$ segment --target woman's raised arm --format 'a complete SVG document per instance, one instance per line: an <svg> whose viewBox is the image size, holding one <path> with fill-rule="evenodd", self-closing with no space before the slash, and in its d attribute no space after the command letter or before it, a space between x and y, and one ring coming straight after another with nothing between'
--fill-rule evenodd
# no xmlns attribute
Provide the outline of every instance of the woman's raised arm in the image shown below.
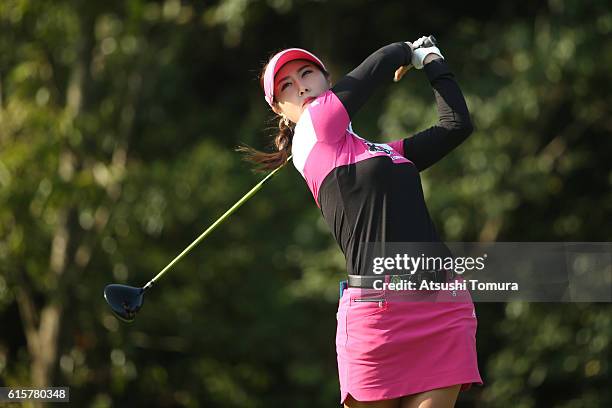
<svg viewBox="0 0 612 408"><path fill-rule="evenodd" d="M405 42L396 42L383 47L379 49L366 58L362 63L338 81L331 89L341 102L347 111L350 119L352 120L357 111L361 108L378 85L387 82L392 82L395 71L401 66L407 65L411 63L412 53L411 47Z"/></svg>
<svg viewBox="0 0 612 408"><path fill-rule="evenodd" d="M455 78L444 59L438 58L424 65L424 70L433 88L438 112L439 120L437 124L406 138L388 143L414 163L418 170L422 171L437 162L465 140L473 132L473 127L465 100Z"/></svg>

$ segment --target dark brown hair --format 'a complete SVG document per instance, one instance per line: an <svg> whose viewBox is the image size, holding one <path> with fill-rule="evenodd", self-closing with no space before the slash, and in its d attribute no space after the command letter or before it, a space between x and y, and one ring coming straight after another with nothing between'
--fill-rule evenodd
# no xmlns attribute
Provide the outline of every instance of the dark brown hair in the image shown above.
<svg viewBox="0 0 612 408"><path fill-rule="evenodd" d="M290 156L294 129L295 125L289 121L289 125L286 124L281 115L276 115L271 118L270 122L274 122L278 119L278 125L269 127L265 130L274 130L273 137L270 144L271 152L260 151L249 146L243 145L237 147L236 151L244 154L243 159L256 165L255 171L260 172L265 172L276 168L285 163ZM258 77L262 91L264 88L264 76L266 68L270 60L277 53L273 53L261 70ZM330 74L318 65L318 64L313 63L324 75L328 79ZM272 104L277 105L275 97Z"/></svg>

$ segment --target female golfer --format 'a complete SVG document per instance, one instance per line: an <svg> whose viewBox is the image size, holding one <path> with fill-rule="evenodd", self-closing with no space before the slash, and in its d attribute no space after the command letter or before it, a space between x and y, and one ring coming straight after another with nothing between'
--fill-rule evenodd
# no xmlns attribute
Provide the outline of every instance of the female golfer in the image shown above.
<svg viewBox="0 0 612 408"><path fill-rule="evenodd" d="M419 173L441 159L470 135L472 127L464 98L439 49L434 46L426 47L426 36L414 42L396 42L380 48L334 85L322 61L310 52L297 48L286 49L275 54L262 69L261 82L267 103L279 117L279 131L274 140L276 152L263 152L244 147L249 159L266 169L276 168L293 155L293 163L305 180L325 220L346 257L348 272L348 289L343 291L338 306L336 344L341 402L346 407L391 407L398 408L453 407L460 390L468 389L472 383L482 384L478 369L475 337L477 322L471 297L466 290L441 290L428 292L435 301L406 301L388 288L373 288L364 243L417 242L441 242L426 208ZM350 123L377 86L393 79L398 81L410 64L419 69L423 68L433 88L439 116L437 124L412 136L385 144L373 143L357 135ZM450 282L458 278L447 271L433 280Z"/></svg>

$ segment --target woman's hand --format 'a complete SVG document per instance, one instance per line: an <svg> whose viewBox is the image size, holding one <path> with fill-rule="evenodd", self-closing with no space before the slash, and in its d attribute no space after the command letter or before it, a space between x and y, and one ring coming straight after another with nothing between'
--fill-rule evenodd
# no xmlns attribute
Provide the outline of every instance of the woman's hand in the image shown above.
<svg viewBox="0 0 612 408"><path fill-rule="evenodd" d="M395 71L394 78L394 82L398 82L403 76L412 66L413 65L405 65L407 66L402 66Z"/></svg>
<svg viewBox="0 0 612 408"><path fill-rule="evenodd" d="M418 38L414 43L406 42L413 50L413 54L411 64L404 66L402 66L395 71L394 78L394 82L398 82L408 70L414 66L416 69L422 69L424 65L432 61L443 57L439 49L435 46L427 47L423 47L424 42L430 37L425 36Z"/></svg>
<svg viewBox="0 0 612 408"><path fill-rule="evenodd" d="M403 66L402 66L397 69L394 74L394 82L398 82L403 76L412 66L411 64ZM410 42L406 41L405 43L409 45L412 50L414 51L414 45Z"/></svg>
<svg viewBox="0 0 612 408"><path fill-rule="evenodd" d="M429 37L423 36L413 43L413 47L412 64L416 69L422 69L424 65L436 59L443 58L443 57L438 47L434 46L427 47L423 47L424 43Z"/></svg>

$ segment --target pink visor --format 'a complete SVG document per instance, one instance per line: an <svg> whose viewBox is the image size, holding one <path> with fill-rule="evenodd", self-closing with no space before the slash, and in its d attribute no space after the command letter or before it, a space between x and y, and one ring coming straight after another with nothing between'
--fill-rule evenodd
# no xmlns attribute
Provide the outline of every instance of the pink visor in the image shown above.
<svg viewBox="0 0 612 408"><path fill-rule="evenodd" d="M274 78L283 65L293 60L302 59L310 61L320 66L325 71L326 71L325 67L321 61L313 54L303 49L297 48L289 48L278 53L271 59L266 68L264 75L264 86L265 98L268 104L272 107L274 96Z"/></svg>

